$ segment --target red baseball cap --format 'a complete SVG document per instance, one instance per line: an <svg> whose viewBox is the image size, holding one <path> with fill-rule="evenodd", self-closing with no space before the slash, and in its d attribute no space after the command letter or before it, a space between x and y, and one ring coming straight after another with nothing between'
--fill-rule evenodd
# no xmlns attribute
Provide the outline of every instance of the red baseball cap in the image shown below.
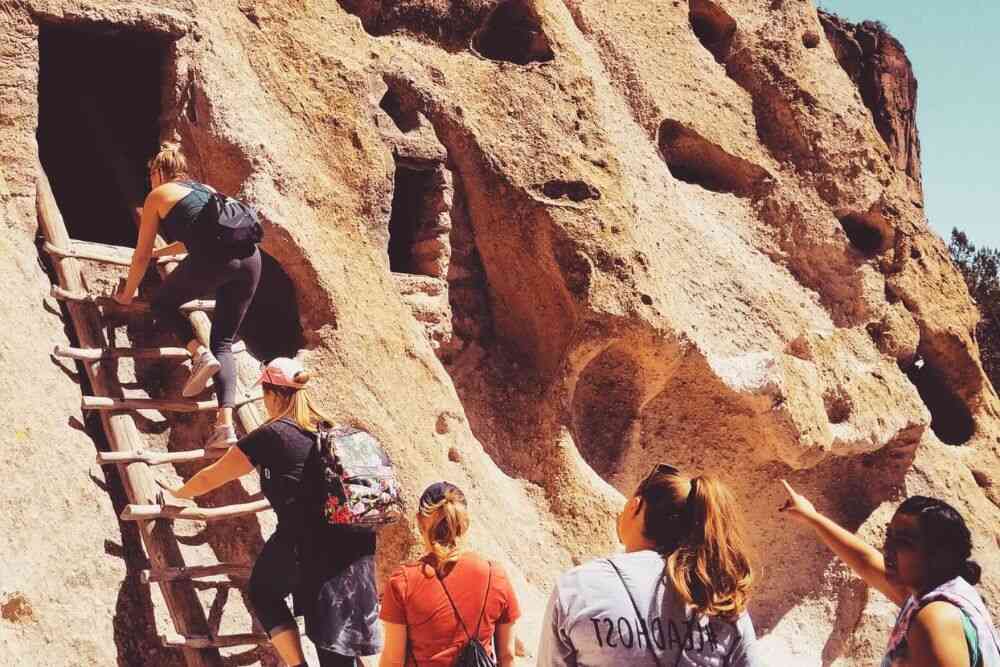
<svg viewBox="0 0 1000 667"><path fill-rule="evenodd" d="M283 357L279 357L274 359L265 366L262 373L255 386L262 384L268 384L298 389L303 388L306 382L296 382L294 378L300 373L305 372L305 368L301 362L295 359Z"/></svg>

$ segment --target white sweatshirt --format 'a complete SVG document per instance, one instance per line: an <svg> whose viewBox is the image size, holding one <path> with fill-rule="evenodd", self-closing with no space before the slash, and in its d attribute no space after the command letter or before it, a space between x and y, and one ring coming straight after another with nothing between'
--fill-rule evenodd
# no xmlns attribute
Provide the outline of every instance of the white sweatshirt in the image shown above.
<svg viewBox="0 0 1000 667"><path fill-rule="evenodd" d="M756 636L749 616L746 612L733 623L719 618L695 615L679 598L663 574L665 560L655 551L640 551L612 556L642 615L638 617L620 578L607 559L598 559L572 569L560 577L551 597L544 622L538 660L538 667L762 667L762 661L754 655ZM656 652L659 662L653 658L650 647Z"/></svg>

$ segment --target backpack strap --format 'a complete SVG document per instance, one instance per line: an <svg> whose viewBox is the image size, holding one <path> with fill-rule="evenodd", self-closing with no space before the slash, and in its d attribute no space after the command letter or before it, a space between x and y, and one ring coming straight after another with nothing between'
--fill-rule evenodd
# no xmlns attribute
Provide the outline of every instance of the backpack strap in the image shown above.
<svg viewBox="0 0 1000 667"><path fill-rule="evenodd" d="M492 584L492 562L487 560L489 569L487 586L484 594L484 598L481 613L477 625L474 637L478 640L480 627L484 616L487 603Z"/></svg>
<svg viewBox="0 0 1000 667"><path fill-rule="evenodd" d="M436 573L436 578L444 591L452 607L455 616L468 640L471 641L472 637L469 633L460 613L442 578L439 574Z"/></svg>
<svg viewBox="0 0 1000 667"><path fill-rule="evenodd" d="M470 635L459 611L442 579L438 574L437 578L452 607L457 620L458 620L466 636L468 641L476 640L478 643L479 632L487 604L489 595L492 585L492 562L487 560L489 569L488 580L483 602L481 613L477 623L475 635Z"/></svg>
<svg viewBox="0 0 1000 667"><path fill-rule="evenodd" d="M637 617L637 622L642 622L645 617L640 611L634 597L617 565L610 558L606 560L615 571L623 586L630 600ZM650 626L650 634L647 643L647 648L658 667L663 667L662 663L652 646L652 626ZM679 660L682 652L678 657L675 667L679 666ZM683 642L681 648L683 651Z"/></svg>
<svg viewBox="0 0 1000 667"><path fill-rule="evenodd" d="M209 196L220 194L216 191L208 187L204 184L198 181L192 180L186 180L184 181L178 181L177 183L192 190Z"/></svg>

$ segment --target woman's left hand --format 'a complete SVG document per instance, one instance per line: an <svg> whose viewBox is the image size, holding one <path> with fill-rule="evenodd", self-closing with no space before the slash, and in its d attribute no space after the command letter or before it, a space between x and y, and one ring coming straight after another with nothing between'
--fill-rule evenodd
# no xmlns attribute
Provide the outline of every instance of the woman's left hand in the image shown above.
<svg viewBox="0 0 1000 667"><path fill-rule="evenodd" d="M193 500L177 495L182 487L174 487L157 478L155 480L160 489L157 494L156 500L159 505L166 506L184 507L193 504Z"/></svg>

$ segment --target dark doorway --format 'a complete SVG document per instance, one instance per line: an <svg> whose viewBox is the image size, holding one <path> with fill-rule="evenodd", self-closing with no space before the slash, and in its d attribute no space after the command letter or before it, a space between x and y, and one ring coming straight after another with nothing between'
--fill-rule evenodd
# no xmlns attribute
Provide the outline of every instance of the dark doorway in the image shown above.
<svg viewBox="0 0 1000 667"><path fill-rule="evenodd" d="M426 223L428 204L428 199L432 198L436 189L434 170L413 168L396 160L395 183L389 227L389 241L388 250L391 271L401 273L420 274L414 254L414 248Z"/></svg>
<svg viewBox="0 0 1000 667"><path fill-rule="evenodd" d="M240 328L240 333L252 355L257 359L266 363L277 356L292 357L304 346L303 332L300 321L295 288L291 280L274 258L261 250L262 262L261 278L253 300Z"/></svg>
<svg viewBox="0 0 1000 667"><path fill-rule="evenodd" d="M37 134L40 157L71 237L76 239L132 246L136 240L134 209L142 203L148 188L146 164L158 148L162 77L169 41L156 33L121 31L93 26L42 26L40 30L39 123Z"/></svg>

